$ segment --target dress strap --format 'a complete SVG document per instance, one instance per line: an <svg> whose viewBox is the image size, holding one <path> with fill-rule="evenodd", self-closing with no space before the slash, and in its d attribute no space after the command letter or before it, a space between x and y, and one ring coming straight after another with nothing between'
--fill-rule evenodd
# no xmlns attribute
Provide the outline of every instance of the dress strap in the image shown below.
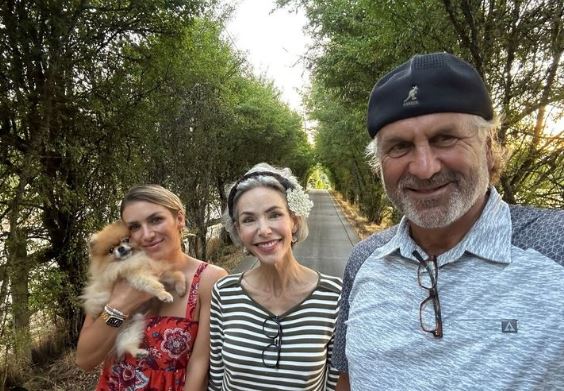
<svg viewBox="0 0 564 391"><path fill-rule="evenodd" d="M199 285L201 274L206 268L209 264L205 262L201 262L196 271L192 279L191 285L189 290L189 294L187 302L186 313L186 317L188 320L192 320L193 314L198 302L198 297Z"/></svg>

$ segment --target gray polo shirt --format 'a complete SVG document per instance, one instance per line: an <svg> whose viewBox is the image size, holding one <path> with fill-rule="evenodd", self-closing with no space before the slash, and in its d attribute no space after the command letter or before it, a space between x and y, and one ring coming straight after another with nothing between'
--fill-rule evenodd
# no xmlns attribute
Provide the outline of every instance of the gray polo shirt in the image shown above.
<svg viewBox="0 0 564 391"><path fill-rule="evenodd" d="M444 337L439 339L420 329L419 305L429 295L417 282L417 262L411 253L416 249L425 259L427 254L410 238L406 220L402 221L393 234L358 265L343 298L344 312L340 314L333 364L342 371L348 371L352 390L385 390L478 389L499 390L564 389L564 267L553 259L529 247L522 248L512 244L512 216L508 207L492 187L488 201L481 216L467 235L456 247L439 256L438 289L442 311ZM560 232L564 227L554 227Z"/></svg>

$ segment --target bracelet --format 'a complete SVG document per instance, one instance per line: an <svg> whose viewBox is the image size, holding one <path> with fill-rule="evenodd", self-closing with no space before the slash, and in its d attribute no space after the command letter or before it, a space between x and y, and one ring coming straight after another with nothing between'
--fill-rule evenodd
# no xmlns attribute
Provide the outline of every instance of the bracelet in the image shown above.
<svg viewBox="0 0 564 391"><path fill-rule="evenodd" d="M115 308L105 305L104 307L104 311L116 317L121 318L124 320L129 317L125 314L119 310Z"/></svg>

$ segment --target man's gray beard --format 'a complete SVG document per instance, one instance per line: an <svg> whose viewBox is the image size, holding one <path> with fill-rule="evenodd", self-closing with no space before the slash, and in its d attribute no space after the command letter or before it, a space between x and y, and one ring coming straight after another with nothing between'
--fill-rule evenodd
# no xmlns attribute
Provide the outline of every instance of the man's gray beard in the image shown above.
<svg viewBox="0 0 564 391"><path fill-rule="evenodd" d="M404 176L393 191L384 184L387 195L396 208L405 215L409 221L423 228L440 228L448 226L466 214L472 206L476 203L478 198L486 193L489 185L489 175L486 163L480 165L479 169L472 173L468 178L451 171L440 172L428 180L421 180L413 176ZM446 205L439 199L432 199L421 201L414 201L408 197L405 191L406 187L434 187L450 183L456 187L450 195Z"/></svg>

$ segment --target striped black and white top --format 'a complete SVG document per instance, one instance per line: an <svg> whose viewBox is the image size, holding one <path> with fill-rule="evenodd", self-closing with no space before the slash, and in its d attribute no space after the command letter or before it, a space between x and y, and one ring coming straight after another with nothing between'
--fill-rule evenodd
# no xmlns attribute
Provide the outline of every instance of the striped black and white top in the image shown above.
<svg viewBox="0 0 564 391"><path fill-rule="evenodd" d="M253 300L241 286L241 273L222 278L214 285L212 296L210 330L211 356L209 390L250 390L263 391L302 390L315 391L334 390L339 373L329 365L333 349L334 331L338 310L342 281L338 278L320 274L317 286L305 300L282 315L276 316Z"/></svg>

